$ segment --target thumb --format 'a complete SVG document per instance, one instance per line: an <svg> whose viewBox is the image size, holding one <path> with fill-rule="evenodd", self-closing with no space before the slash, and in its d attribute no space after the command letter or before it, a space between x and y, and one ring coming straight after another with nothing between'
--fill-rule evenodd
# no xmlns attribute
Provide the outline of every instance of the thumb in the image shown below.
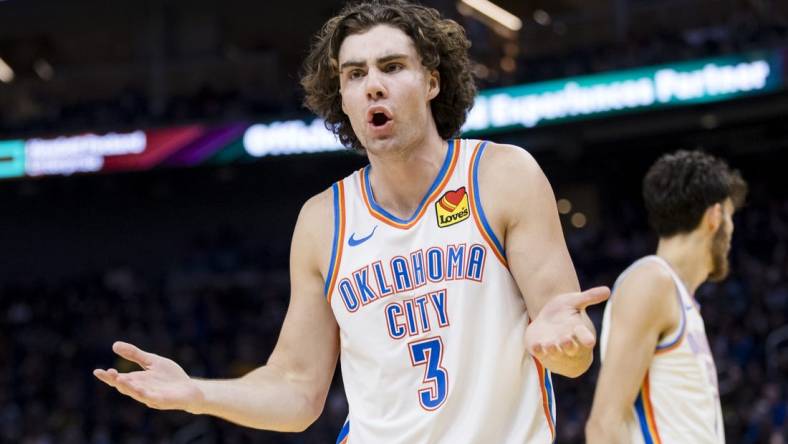
<svg viewBox="0 0 788 444"><path fill-rule="evenodd" d="M579 310L582 310L591 305L597 304L608 299L610 295L610 289L605 286L598 286L573 295L569 300L568 303Z"/></svg>

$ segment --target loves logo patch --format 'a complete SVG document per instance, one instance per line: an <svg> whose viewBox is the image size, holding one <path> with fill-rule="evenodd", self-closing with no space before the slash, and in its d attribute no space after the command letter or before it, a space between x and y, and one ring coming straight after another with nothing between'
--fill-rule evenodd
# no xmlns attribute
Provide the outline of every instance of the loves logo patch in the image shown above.
<svg viewBox="0 0 788 444"><path fill-rule="evenodd" d="M446 192L435 204L438 226L442 228L456 224L469 218L470 214L468 197L464 186L456 190Z"/></svg>

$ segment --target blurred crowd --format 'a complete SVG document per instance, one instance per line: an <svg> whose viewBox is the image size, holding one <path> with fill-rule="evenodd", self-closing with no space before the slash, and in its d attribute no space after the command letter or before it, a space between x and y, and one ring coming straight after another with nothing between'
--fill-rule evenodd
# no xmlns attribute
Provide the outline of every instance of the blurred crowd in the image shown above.
<svg viewBox="0 0 788 444"><path fill-rule="evenodd" d="M784 18L763 13L746 6L724 23L693 29L642 30L635 26L622 39L566 48L548 55L534 55L526 51L515 55L512 68L507 71L501 68L495 35L486 27L471 21L465 24L472 42L471 55L483 72L477 72L480 88L497 87L698 58L788 47L788 25ZM301 105L301 90L297 83L297 76L294 72L279 79L260 79L260 83L277 81L279 96L244 93L230 85L218 86L209 79L188 94L168 94L162 97L151 94L152 88L137 83L129 85L103 100L85 100L65 103L47 95L31 97L25 106L0 111L0 132L22 137L31 134L58 134L82 131L101 131L200 122L214 123L235 120L271 120L308 117L306 111ZM553 23L555 39L570 31L562 23ZM244 71L242 66L233 69Z"/></svg>
<svg viewBox="0 0 788 444"><path fill-rule="evenodd" d="M626 69L700 58L712 57L785 47L788 43L788 24L775 17L762 17L749 10L744 10L732 17L728 23L681 31L665 29L657 32L643 33L635 27L619 42L585 46L562 53L556 53L541 57L520 57L517 61L518 68L512 77L503 81L510 83L524 83L622 69Z"/></svg>
<svg viewBox="0 0 788 444"><path fill-rule="evenodd" d="M256 242L239 235L206 236L195 242L190 253L159 274L120 267L86 275L24 283L4 283L0 288L0 442L29 444L72 443L333 443L348 411L340 380L337 376L320 420L302 434L278 434L251 430L208 417L196 417L184 413L152 411L94 380L92 368L113 366L124 372L136 367L112 354L111 342L122 338L150 351L173 358L195 377L236 377L265 362L276 341L287 306L289 286L284 243L274 259L251 247ZM732 254L732 274L724 283L703 285L697 292L718 368L728 443L786 443L788 398L786 379L788 371L788 200L754 196L753 202L737 215ZM635 258L651 252L655 243L635 206L621 203L597 224L569 232L567 238L583 287L610 283ZM591 403L597 366L576 381L556 377L559 443L583 443L583 425ZM599 306L590 312L598 326L602 315Z"/></svg>

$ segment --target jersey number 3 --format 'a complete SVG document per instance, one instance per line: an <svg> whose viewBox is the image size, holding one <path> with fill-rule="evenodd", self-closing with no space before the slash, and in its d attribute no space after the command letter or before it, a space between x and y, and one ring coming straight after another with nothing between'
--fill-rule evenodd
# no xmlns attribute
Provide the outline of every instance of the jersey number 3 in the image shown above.
<svg viewBox="0 0 788 444"><path fill-rule="evenodd" d="M434 337L412 342L409 344L410 356L413 366L425 365L425 375L423 381L426 387L418 390L420 404L425 409L431 411L438 409L445 401L448 388L448 372L441 366L442 358L443 345L441 337Z"/></svg>

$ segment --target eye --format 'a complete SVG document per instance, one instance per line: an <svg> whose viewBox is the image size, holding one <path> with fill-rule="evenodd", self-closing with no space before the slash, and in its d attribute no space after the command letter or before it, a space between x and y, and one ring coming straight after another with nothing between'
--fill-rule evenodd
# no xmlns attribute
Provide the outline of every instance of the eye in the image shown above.
<svg viewBox="0 0 788 444"><path fill-rule="evenodd" d="M353 69L348 72L347 77L347 78L352 80L356 79L361 78L364 74L363 70L359 69Z"/></svg>
<svg viewBox="0 0 788 444"><path fill-rule="evenodd" d="M389 63L391 64L387 64L384 68L384 72L391 73L396 72L402 69L403 65L399 63Z"/></svg>

